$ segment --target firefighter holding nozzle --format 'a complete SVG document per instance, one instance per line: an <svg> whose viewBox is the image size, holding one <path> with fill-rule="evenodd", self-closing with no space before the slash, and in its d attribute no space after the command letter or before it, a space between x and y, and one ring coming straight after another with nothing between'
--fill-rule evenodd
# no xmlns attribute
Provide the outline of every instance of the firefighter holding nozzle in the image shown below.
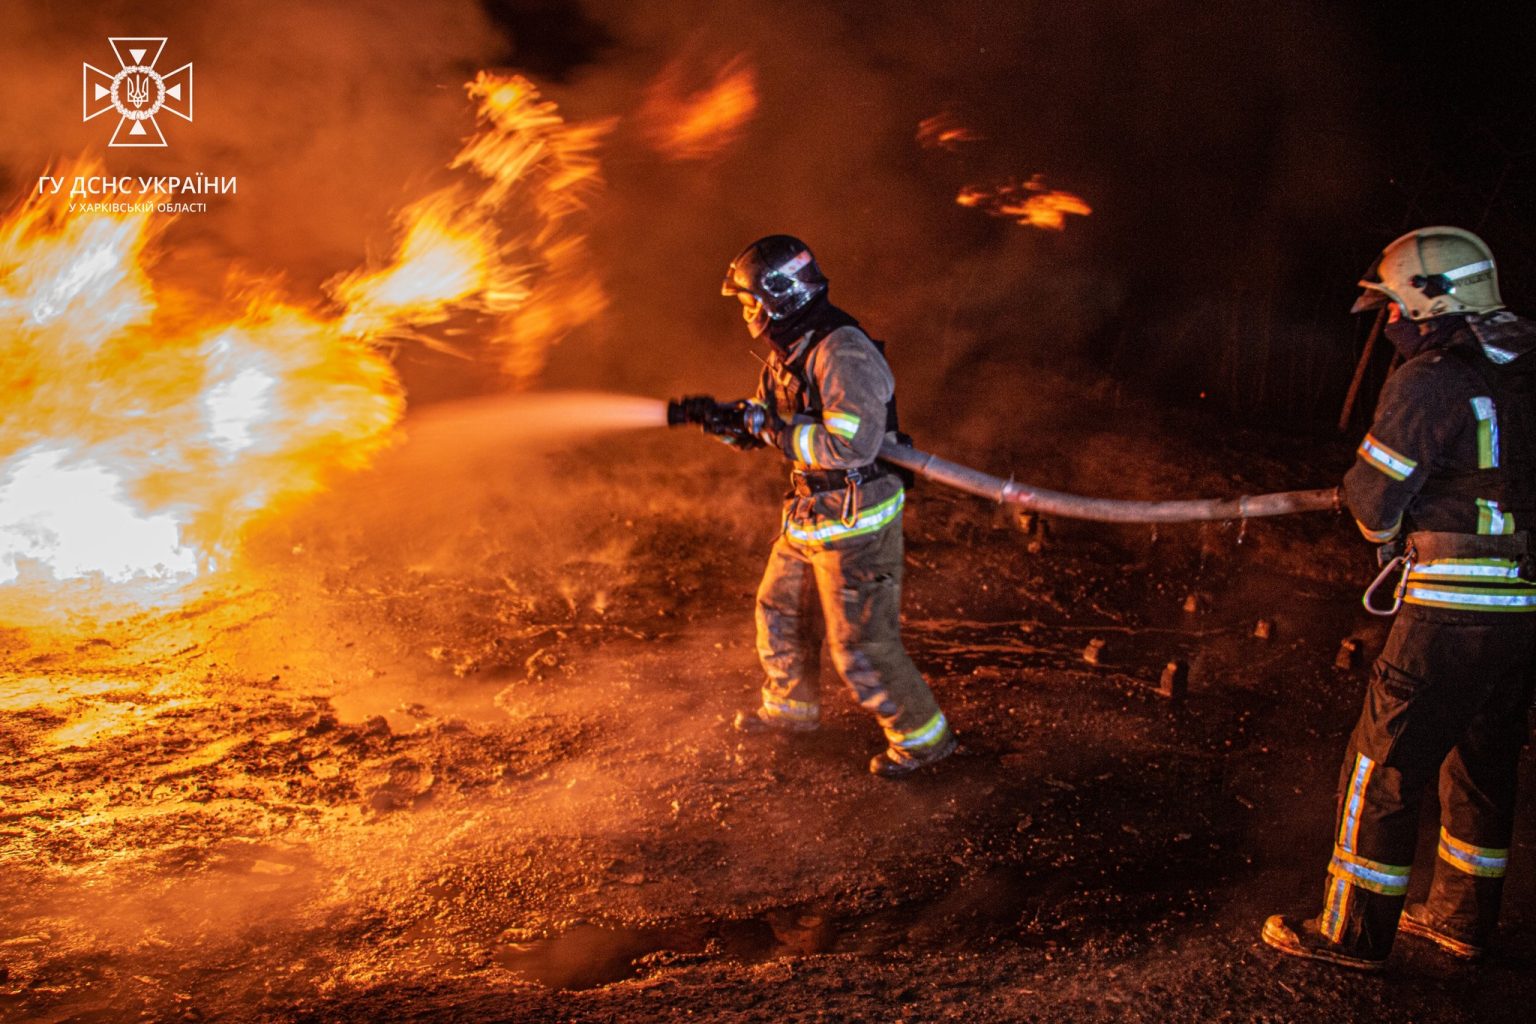
<svg viewBox="0 0 1536 1024"><path fill-rule="evenodd" d="M1332 854L1321 913L1305 921L1277 915L1265 921L1261 938L1284 953L1362 970L1380 970L1400 930L1465 961L1481 958L1495 925L1512 837L1518 757L1526 741L1536 663L1536 562L1529 532L1536 527L1536 354L1536 325L1503 309L1492 254L1478 237L1454 227L1428 227L1393 240L1359 283L1364 290L1353 311L1386 307L1385 331L1404 360L1383 391L1374 421L1344 481L1345 500L1368 540L1400 544L1399 612L1375 668L1341 770ZM1438 776L1440 807L1439 846L1427 898L1405 906L1423 792Z"/></svg>
<svg viewBox="0 0 1536 1024"><path fill-rule="evenodd" d="M729 264L721 292L738 300L752 338L765 338L770 348L754 399L721 405L706 397L673 402L672 422L695 422L736 448L776 448L792 465L780 533L771 551L756 603L757 652L765 677L759 705L737 714L733 727L746 734L796 734L818 729L821 715L820 660L824 641L831 661L859 704L876 717L887 741L886 749L871 760L868 770L887 779L905 776L942 760L956 750L956 738L928 686L902 646L899 621L903 558L902 514L905 494L902 476L876 460L883 440L897 430L893 377L880 344L866 334L855 319L828 301L828 283L806 243L783 234L754 241Z"/></svg>

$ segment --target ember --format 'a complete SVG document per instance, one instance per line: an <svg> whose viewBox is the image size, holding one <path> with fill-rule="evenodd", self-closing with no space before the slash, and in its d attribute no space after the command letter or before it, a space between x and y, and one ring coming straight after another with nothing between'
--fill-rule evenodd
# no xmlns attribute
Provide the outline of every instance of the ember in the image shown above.
<svg viewBox="0 0 1536 1024"><path fill-rule="evenodd" d="M927 118L920 122L916 137L917 142L925 149L942 149L951 152L958 152L963 144L983 141L985 137L982 133L960 123L953 113L944 112Z"/></svg>
<svg viewBox="0 0 1536 1024"><path fill-rule="evenodd" d="M996 187L966 186L955 199L959 205L981 209L994 216L1014 219L1021 225L1060 231L1064 229L1066 215L1086 216L1093 211L1087 202L1073 193L1046 188L1042 175L1037 174L1025 182L1010 182Z"/></svg>

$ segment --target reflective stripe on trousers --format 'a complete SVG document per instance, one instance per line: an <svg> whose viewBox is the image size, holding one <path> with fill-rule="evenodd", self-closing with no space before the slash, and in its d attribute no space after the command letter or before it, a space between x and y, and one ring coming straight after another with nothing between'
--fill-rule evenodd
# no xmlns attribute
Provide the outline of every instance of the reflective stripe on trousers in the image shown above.
<svg viewBox="0 0 1536 1024"><path fill-rule="evenodd" d="M1453 936L1481 944L1495 924L1513 825L1517 763L1525 740L1536 665L1536 620L1526 616L1403 605L1377 663L1341 770L1335 847L1329 865L1319 930L1351 955L1383 959L1392 946L1418 839L1418 812L1425 789L1439 778L1441 840L1427 903L1432 917ZM1504 568L1471 560L1439 571L1485 579Z"/></svg>
<svg viewBox="0 0 1536 1024"><path fill-rule="evenodd" d="M860 705L872 713L889 737L920 746L940 740L946 727L929 687L902 646L899 621L903 556L899 502L895 517L879 530L845 537L835 544L801 545L788 530L775 541L757 596L757 649L764 672L764 702L820 707L820 656L824 641L832 663Z"/></svg>

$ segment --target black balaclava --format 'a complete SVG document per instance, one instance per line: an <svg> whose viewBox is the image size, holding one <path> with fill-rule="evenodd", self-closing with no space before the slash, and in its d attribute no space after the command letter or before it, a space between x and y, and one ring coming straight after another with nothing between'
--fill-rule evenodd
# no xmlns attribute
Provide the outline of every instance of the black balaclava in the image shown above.
<svg viewBox="0 0 1536 1024"><path fill-rule="evenodd" d="M1383 331L1405 360L1426 352L1447 347L1455 341L1467 321L1465 315L1445 315L1417 322L1403 318L1385 325Z"/></svg>
<svg viewBox="0 0 1536 1024"><path fill-rule="evenodd" d="M858 320L829 302L827 291L823 290L812 298L805 306L786 317L776 320L769 319L766 336L781 356L787 356L789 350L799 338L809 331L826 333L844 326L858 326Z"/></svg>

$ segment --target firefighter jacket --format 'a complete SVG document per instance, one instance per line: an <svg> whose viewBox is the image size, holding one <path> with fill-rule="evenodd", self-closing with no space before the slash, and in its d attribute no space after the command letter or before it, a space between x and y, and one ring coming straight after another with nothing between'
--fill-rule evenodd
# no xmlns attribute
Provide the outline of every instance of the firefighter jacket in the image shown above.
<svg viewBox="0 0 1536 1024"><path fill-rule="evenodd" d="M898 520L905 500L901 478L875 462L888 429L894 430L894 378L879 346L855 324L844 323L833 330L811 330L782 351L777 348L766 359L756 398L785 424L779 435L779 448L792 465L793 490L785 499L784 532L791 541L811 548L873 533Z"/></svg>
<svg viewBox="0 0 1536 1024"><path fill-rule="evenodd" d="M1405 534L1417 556L1410 568L1403 597L1406 603L1479 611L1536 611L1536 584L1521 577L1519 561L1531 551L1528 532L1536 527L1536 354L1536 324L1506 312L1442 318L1433 325L1430 348L1413 355L1387 380L1374 421L1344 479L1344 497L1365 537L1380 544Z"/></svg>

